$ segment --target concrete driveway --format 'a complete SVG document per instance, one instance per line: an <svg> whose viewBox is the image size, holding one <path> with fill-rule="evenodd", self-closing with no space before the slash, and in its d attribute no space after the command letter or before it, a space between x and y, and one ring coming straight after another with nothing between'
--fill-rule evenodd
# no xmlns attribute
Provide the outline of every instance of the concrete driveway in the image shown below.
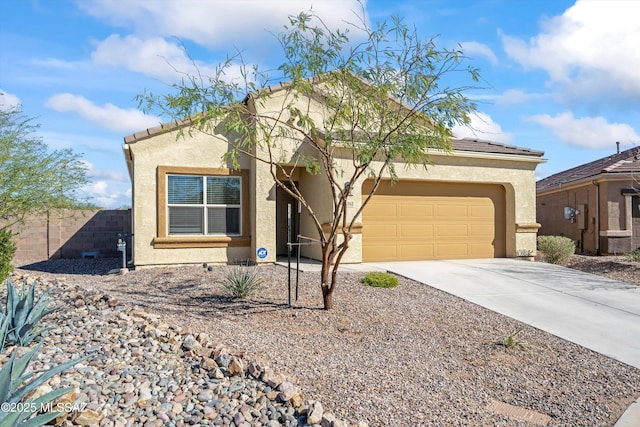
<svg viewBox="0 0 640 427"><path fill-rule="evenodd" d="M476 259L463 260L381 263L367 263L371 268L385 270L429 285L525 323L640 369L640 287L555 265L511 259Z"/></svg>

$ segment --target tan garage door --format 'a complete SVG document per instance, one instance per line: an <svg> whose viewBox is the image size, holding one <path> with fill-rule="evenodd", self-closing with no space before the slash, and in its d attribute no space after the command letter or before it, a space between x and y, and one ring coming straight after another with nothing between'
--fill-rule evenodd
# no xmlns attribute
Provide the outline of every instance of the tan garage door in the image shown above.
<svg viewBox="0 0 640 427"><path fill-rule="evenodd" d="M401 180L393 186L387 181L383 182L363 211L363 262L389 261L505 257L505 189L499 185L445 183ZM363 186L363 194L368 194L373 186L373 181L367 181Z"/></svg>

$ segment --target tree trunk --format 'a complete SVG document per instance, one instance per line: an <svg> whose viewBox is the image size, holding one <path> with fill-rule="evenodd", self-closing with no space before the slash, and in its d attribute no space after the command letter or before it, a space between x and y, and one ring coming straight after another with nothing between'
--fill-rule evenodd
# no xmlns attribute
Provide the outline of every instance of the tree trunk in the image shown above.
<svg viewBox="0 0 640 427"><path fill-rule="evenodd" d="M323 287L322 289L324 310L328 310L333 309L333 300L332 296L333 292L332 293L333 289L327 287Z"/></svg>
<svg viewBox="0 0 640 427"><path fill-rule="evenodd" d="M332 298L333 288L329 281L329 275L331 268L331 257L329 256L329 252L328 247L323 247L322 250L323 251L322 256L321 279L321 285L323 300L324 309L328 310L333 308L333 303Z"/></svg>

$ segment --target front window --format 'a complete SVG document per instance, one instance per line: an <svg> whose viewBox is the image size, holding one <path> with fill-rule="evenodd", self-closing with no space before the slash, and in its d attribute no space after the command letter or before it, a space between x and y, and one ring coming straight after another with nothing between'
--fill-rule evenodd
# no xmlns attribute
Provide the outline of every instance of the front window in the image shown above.
<svg viewBox="0 0 640 427"><path fill-rule="evenodd" d="M241 234L242 227L241 220L241 176L205 176L183 175L167 175L168 235L224 235L237 236Z"/></svg>

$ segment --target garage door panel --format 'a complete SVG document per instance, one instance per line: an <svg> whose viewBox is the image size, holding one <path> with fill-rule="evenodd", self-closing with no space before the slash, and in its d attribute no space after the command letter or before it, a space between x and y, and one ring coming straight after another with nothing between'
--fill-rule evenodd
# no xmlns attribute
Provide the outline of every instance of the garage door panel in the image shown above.
<svg viewBox="0 0 640 427"><path fill-rule="evenodd" d="M368 232L377 240L383 240L396 239L397 235L397 226L394 224L367 224Z"/></svg>
<svg viewBox="0 0 640 427"><path fill-rule="evenodd" d="M393 186L383 183L363 211L363 261L378 261L498 257L505 256L505 201L504 188L499 185L441 183L430 183L415 181L402 181ZM372 187L363 186L363 195Z"/></svg>
<svg viewBox="0 0 640 427"><path fill-rule="evenodd" d="M492 206L480 205L470 205L470 214L474 219L479 220L484 218L488 220L493 221L494 217L494 209Z"/></svg>
<svg viewBox="0 0 640 427"><path fill-rule="evenodd" d="M368 208L371 204L371 209L367 214L372 218L376 218L395 217L398 215L397 208L397 202L386 202L381 203L380 202L376 203L369 203Z"/></svg>
<svg viewBox="0 0 640 427"><path fill-rule="evenodd" d="M468 257L468 246L466 243L462 243L454 244L451 243L447 244L436 244L436 255L438 258L445 259L449 258L451 259L460 258L464 258Z"/></svg>
<svg viewBox="0 0 640 427"><path fill-rule="evenodd" d="M400 246L398 256L399 254L398 260L415 260L416 256L424 259L433 258L434 254L434 244L421 243L423 244L408 244Z"/></svg>
<svg viewBox="0 0 640 427"><path fill-rule="evenodd" d="M469 227L465 224L450 224L446 225L436 225L436 236L441 237L468 237L469 233Z"/></svg>
<svg viewBox="0 0 640 427"><path fill-rule="evenodd" d="M467 218L469 215L468 205L447 205L443 204L438 206L437 207L437 216L439 217L454 218L458 217L459 218Z"/></svg>
<svg viewBox="0 0 640 427"><path fill-rule="evenodd" d="M494 228L493 224L487 225L475 225L473 224L469 226L469 237L477 237L481 238L484 236L491 235L489 234L494 234Z"/></svg>
<svg viewBox="0 0 640 427"><path fill-rule="evenodd" d="M413 240L425 238L430 238L434 236L434 228L432 225L422 224L404 224L399 226L399 231L398 238Z"/></svg>
<svg viewBox="0 0 640 427"><path fill-rule="evenodd" d="M472 244L472 243L468 245L469 255L472 258L489 258L493 257L494 249L492 245L482 244Z"/></svg>
<svg viewBox="0 0 640 427"><path fill-rule="evenodd" d="M423 204L412 203L410 204L401 204L402 200L401 199L396 202L400 204L399 209L401 217L408 218L415 218L420 219L426 217L432 217L433 215L434 207L430 204L423 203Z"/></svg>
<svg viewBox="0 0 640 427"><path fill-rule="evenodd" d="M383 246L372 246L365 248L363 246L363 258L370 259L383 259L387 257L390 257L394 259L398 259L398 255L396 251L396 246L391 245L387 246L381 245Z"/></svg>

